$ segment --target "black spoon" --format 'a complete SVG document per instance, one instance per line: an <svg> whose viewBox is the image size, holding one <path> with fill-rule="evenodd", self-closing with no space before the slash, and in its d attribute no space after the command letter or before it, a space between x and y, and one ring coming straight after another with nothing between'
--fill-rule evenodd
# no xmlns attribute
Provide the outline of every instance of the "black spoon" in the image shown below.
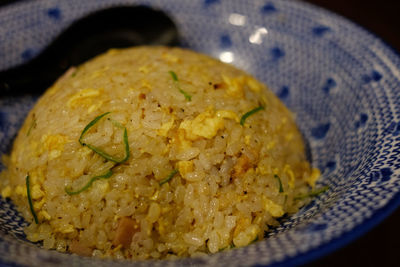
<svg viewBox="0 0 400 267"><path fill-rule="evenodd" d="M141 45L160 45L175 46L179 44L178 30L174 23L164 12L143 6L122 6L107 9L95 12L75 22L52 42L43 52L29 62L2 72L0 72L0 96L11 96L26 94L31 94L36 95L40 94L46 89L60 76L70 67L78 65L91 58L111 48L120 48Z"/></svg>

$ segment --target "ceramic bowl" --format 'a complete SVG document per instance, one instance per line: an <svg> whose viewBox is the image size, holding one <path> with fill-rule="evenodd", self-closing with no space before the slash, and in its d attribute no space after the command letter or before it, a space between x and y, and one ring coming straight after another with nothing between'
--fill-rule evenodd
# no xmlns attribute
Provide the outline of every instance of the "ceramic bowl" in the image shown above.
<svg viewBox="0 0 400 267"><path fill-rule="evenodd" d="M267 84L296 115L297 122L308 143L312 157L312 164L322 171L321 185L329 185L330 189L294 215L283 219L281 226L266 234L268 238L247 247L198 258L189 258L173 261L150 261L134 262L93 259L44 250L26 241L22 228L26 223L9 200L0 199L0 262L14 266L24 265L35 266L108 266L112 264L123 266L223 265L228 266L271 265L294 265L304 263L346 244L374 226L398 206L400 198L400 59L385 43L363 29L339 16L299 1L265 0L242 1L238 0L153 0L85 0L56 1L48 0L19 2L0 8L0 69L4 70L28 60L36 55L69 24L89 13L114 6L142 4L163 10L176 22L181 36L181 45L209 55L248 71ZM35 98L28 96L4 97L0 99L0 154L7 152L26 114L33 105Z"/></svg>

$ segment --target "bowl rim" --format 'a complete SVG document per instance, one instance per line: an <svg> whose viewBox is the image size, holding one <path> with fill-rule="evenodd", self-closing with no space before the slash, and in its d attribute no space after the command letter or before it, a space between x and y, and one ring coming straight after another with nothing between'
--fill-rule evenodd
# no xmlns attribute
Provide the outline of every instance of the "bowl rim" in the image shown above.
<svg viewBox="0 0 400 267"><path fill-rule="evenodd" d="M269 264L266 266L295 266L302 265L323 257L354 241L386 219L391 214L400 207L400 191L398 191L383 207L373 212L371 216L360 223L350 230L343 231L340 235L330 240L326 243L320 244L316 247L295 255L285 257L282 261ZM375 33L339 14L311 3L295 0L286 0L287 3L301 9L305 9L314 13L320 13L364 35L369 35L371 39L378 41L379 48L384 48L387 54L395 56L391 60L396 59L395 65L399 71L400 69L400 52L398 51ZM12 2L3 5L0 5L0 8L7 6L11 6L21 4L28 1L18 1ZM0 265L12 266L16 263L10 263L0 258ZM181 263L186 258L175 261L177 264ZM268 2L278 2L278 0L273 0ZM137 2L133 0L131 4L135 4ZM135 260L130 263L134 264Z"/></svg>
<svg viewBox="0 0 400 267"><path fill-rule="evenodd" d="M400 191L393 195L393 198L380 209L374 212L371 217L363 221L353 228L324 244L316 247L303 253L298 254L293 257L289 257L280 262L267 265L272 267L281 266L298 266L306 264L322 258L353 242L380 224L398 209L400 208ZM386 49L389 54L393 54L398 61L399 65L397 65L398 70L400 70L400 52L382 38L379 35L363 26L340 14L312 3L306 2L303 0L287 0L287 2L291 2L291 4L310 10L313 12L320 12L332 18L336 21L339 21L347 26L352 28L360 33L370 35L372 40L374 39L380 42L380 47Z"/></svg>

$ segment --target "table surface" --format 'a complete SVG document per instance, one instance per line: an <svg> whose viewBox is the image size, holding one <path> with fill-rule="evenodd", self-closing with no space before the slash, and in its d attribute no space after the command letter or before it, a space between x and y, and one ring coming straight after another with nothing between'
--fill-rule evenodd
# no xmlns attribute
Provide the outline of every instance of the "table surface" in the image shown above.
<svg viewBox="0 0 400 267"><path fill-rule="evenodd" d="M400 253L400 208L399 208L381 223L370 231L361 237L342 248L330 253L319 259L310 263L304 265L304 267L331 266L400 266L398 262L398 253ZM323 7L347 18L360 25L376 35L400 53L400 0L384 0L380 1L374 0L304 0L304 1ZM0 0L1 5L16 1L14 0Z"/></svg>
<svg viewBox="0 0 400 267"><path fill-rule="evenodd" d="M305 265L305 267L330 266L400 266L397 253L400 253L400 208L399 208L381 223L361 237L346 246L327 255L322 258ZM343 16L349 19L375 34L399 53L400 53L400 0L384 0L380 1L374 0L303 0L305 1L325 8Z"/></svg>

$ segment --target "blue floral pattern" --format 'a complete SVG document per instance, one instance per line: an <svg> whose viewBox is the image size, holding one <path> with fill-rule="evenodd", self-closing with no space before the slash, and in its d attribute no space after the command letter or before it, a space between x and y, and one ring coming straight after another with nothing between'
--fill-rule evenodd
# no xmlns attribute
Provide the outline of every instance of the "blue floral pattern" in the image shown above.
<svg viewBox="0 0 400 267"><path fill-rule="evenodd" d="M21 2L3 7L0 11L0 71L29 60L45 48L47 44L74 21L91 12L113 6L143 4L164 10L177 23L182 39L182 46L202 52L230 63L251 73L270 87L296 115L298 124L308 143L313 164L321 169L323 176L321 184L331 186L328 191L315 199L298 213L283 219L281 225L267 234L268 239L243 248L204 257L174 261L137 262L133 263L85 258L44 250L26 241L23 232L23 227L26 223L9 200L0 199L0 262L18 265L72 266L76 265L95 266L108 266L111 262L117 266L133 265L137 266L218 265L237 266L286 264L291 265L303 263L345 244L370 228L381 220L400 203L400 59L386 45L366 31L338 16L304 3L295 1L265 0L246 1L236 0L195 0L191 1L169 0L74 0L66 1L39 0ZM7 152L25 116L36 100L28 96L0 99L0 153Z"/></svg>

